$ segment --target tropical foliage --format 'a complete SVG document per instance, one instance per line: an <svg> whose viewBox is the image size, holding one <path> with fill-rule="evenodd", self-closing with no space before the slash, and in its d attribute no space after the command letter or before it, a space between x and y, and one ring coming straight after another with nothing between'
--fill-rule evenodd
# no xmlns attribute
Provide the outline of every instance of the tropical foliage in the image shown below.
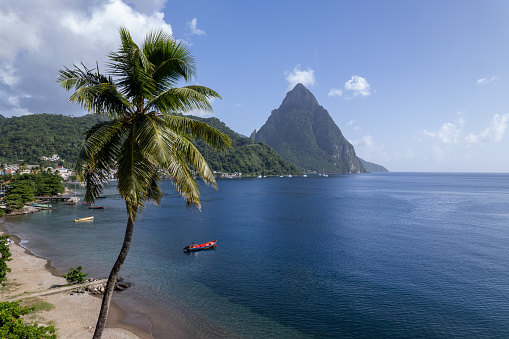
<svg viewBox="0 0 509 339"><path fill-rule="evenodd" d="M78 266L77 268L73 268L71 267L69 271L66 275L62 275L62 277L66 279L69 284L79 284L85 282L85 277L89 275L86 273L82 272L82 266Z"/></svg>
<svg viewBox="0 0 509 339"><path fill-rule="evenodd" d="M209 146L199 140L195 142L198 148L213 170L228 173L239 172L245 175L278 175L291 173L294 174L300 174L301 170L294 165L284 160L276 151L266 144L262 143L255 143L253 139L241 136L229 128L217 118L203 118L193 117L191 118L205 122L211 126L228 135L232 143L232 148L228 149L224 152L217 152Z"/></svg>
<svg viewBox="0 0 509 339"><path fill-rule="evenodd" d="M89 129L96 123L106 119L90 114L82 117L70 117L61 115L45 114L24 116L17 118L0 119L0 130L5 132L5 138L0 139L0 163L17 163L18 159L30 164L41 164L55 167L56 164L63 164L70 167L74 166L81 146L85 139L85 131ZM232 130L217 118L203 118L188 116L190 118L204 122L224 133L231 139L232 147L224 152L218 152L204 143L193 140L193 142L206 160L212 170L227 173L239 172L245 175L256 175L264 173L268 175L278 175L287 173L298 174L300 170L295 166L285 160L267 144L256 143L251 139L240 135ZM41 155L47 155L58 154L64 159L56 162L49 162L40 160ZM58 136L53 136L56 126L63 126L58 129ZM40 143L29 141L40 139ZM14 120L16 123L8 122ZM0 166L0 173L3 171ZM54 142L56 137L58 142Z"/></svg>
<svg viewBox="0 0 509 339"><path fill-rule="evenodd" d="M44 339L56 339L55 330L53 326L39 326L37 323L33 324L26 324L24 318L22 317L35 310L35 307L25 307L20 305L21 301L16 301L12 302L0 302L0 338L19 339L39 338Z"/></svg>
<svg viewBox="0 0 509 339"><path fill-rule="evenodd" d="M34 201L36 196L53 196L66 191L62 183L63 178L56 174L41 172L43 173L36 174L8 175L0 176L0 181L6 188L6 195L3 200L6 204L6 211L8 212L21 209L25 203Z"/></svg>
<svg viewBox="0 0 509 339"><path fill-rule="evenodd" d="M109 54L108 74L100 73L99 68L89 69L83 65L61 69L58 81L67 90L73 90L70 100L94 114L107 117L108 121L98 123L87 132L86 139L77 159L76 171L86 184L86 202L93 202L102 191L109 173L114 169L118 169L118 191L126 203L127 215L126 233L121 251L108 279L94 338L100 338L105 324L115 281L129 251L137 212L148 202L160 203L163 195L159 185L161 169L165 169L179 194L183 196L188 205L201 206L199 186L191 170L195 170L205 183L217 187L213 174L207 163L196 147L192 144L191 139L200 139L219 151L230 145L229 138L207 124L175 114L197 110L212 110L208 99L220 97L213 89L196 85L177 87L180 82L190 82L195 74L196 66L189 49L162 31L148 33L142 46L136 44L127 30L121 27L120 32L121 43L118 51Z"/></svg>
<svg viewBox="0 0 509 339"><path fill-rule="evenodd" d="M42 164L46 166L65 165L74 164L79 152L79 149L83 143L85 131L98 122L105 120L103 118L91 115L87 115L80 117L74 117L52 114L35 114L18 117L0 119L0 163L7 163L11 164L23 161L29 164ZM41 156L50 156L54 154L59 155L63 160L56 162L46 162L41 160Z"/></svg>
<svg viewBox="0 0 509 339"><path fill-rule="evenodd" d="M12 270L7 266L7 261L11 261L11 255L7 240L9 236L7 235L3 235L5 236L0 236L0 282L3 286L6 279L6 274Z"/></svg>

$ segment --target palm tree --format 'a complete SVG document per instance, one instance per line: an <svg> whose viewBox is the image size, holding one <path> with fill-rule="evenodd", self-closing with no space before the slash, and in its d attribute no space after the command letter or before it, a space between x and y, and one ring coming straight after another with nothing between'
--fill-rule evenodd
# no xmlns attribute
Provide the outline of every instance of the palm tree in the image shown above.
<svg viewBox="0 0 509 339"><path fill-rule="evenodd" d="M109 117L109 121L98 123L87 132L86 139L77 159L76 172L87 185L85 200L91 204L101 193L111 170L117 169L118 191L126 203L127 223L122 249L109 275L95 332L93 338L100 338L106 321L115 281L128 253L137 212L148 202L160 203L163 195L160 188L160 169L166 169L178 192L185 198L187 205L195 205L200 208L199 185L193 177L190 166L197 171L205 183L217 188L213 174L205 160L190 140L201 139L219 151L230 146L230 140L226 135L207 125L178 114L197 109L212 110L208 99L221 96L209 88L195 85L176 87L179 81L190 81L195 73L195 62L188 48L175 40L163 31L152 32L147 35L141 48L134 43L130 34L125 28L120 28L121 43L118 51L110 53L108 66L111 72L108 76L101 74L98 67L90 70L83 65L60 70L59 82L67 90L76 89L70 99L92 113Z"/></svg>
<svg viewBox="0 0 509 339"><path fill-rule="evenodd" d="M28 166L26 162L22 162L20 166L21 172L22 174L26 169L27 171Z"/></svg>

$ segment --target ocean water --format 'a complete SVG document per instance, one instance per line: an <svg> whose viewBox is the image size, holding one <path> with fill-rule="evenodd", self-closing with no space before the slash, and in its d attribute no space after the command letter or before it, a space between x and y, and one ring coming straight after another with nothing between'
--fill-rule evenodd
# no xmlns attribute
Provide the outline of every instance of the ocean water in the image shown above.
<svg viewBox="0 0 509 339"><path fill-rule="evenodd" d="M120 274L134 286L113 298L131 314L131 318L149 326L155 338L191 337L288 338L445 338L458 337L509 338L509 174L382 173L375 174L270 178L218 179L219 191L202 187L202 211L185 207L185 201L176 195L170 182L162 182L165 197L161 206L149 205L137 219L131 250ZM120 249L126 222L125 206L112 185L96 204L105 206L105 210L90 210L81 205L72 206L56 203L53 210L19 217L4 218L3 226L23 239L23 244L35 253L52 260L52 264L63 272L80 265L93 277L106 277ZM184 255L181 249L192 241L199 243L218 239L218 249ZM95 215L95 221L90 223L73 223L74 218Z"/></svg>

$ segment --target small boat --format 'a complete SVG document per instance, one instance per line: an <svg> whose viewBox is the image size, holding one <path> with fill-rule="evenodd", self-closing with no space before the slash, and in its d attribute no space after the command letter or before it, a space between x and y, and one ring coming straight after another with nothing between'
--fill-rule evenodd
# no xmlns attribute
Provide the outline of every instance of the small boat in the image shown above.
<svg viewBox="0 0 509 339"><path fill-rule="evenodd" d="M76 205L80 200L80 198L75 196L70 198L64 203L67 205Z"/></svg>
<svg viewBox="0 0 509 339"><path fill-rule="evenodd" d="M90 203L82 202L82 205L86 205L87 206L92 205Z"/></svg>
<svg viewBox="0 0 509 339"><path fill-rule="evenodd" d="M94 220L94 216L89 216L91 217L87 217L76 219L74 219L74 222L81 222L88 221L92 221Z"/></svg>
<svg viewBox="0 0 509 339"><path fill-rule="evenodd" d="M209 249L213 249L217 247L217 243L216 245L217 240L216 240L201 244L196 244L193 242L192 241L192 245L189 245L183 248L184 252L188 253L194 251L204 250Z"/></svg>
<svg viewBox="0 0 509 339"><path fill-rule="evenodd" d="M98 196L95 198L100 199L106 198L106 196Z"/></svg>
<svg viewBox="0 0 509 339"><path fill-rule="evenodd" d="M37 203L33 204L33 207L39 207L45 209L51 209L52 207L52 205L46 204L40 204Z"/></svg>
<svg viewBox="0 0 509 339"><path fill-rule="evenodd" d="M87 208L92 209L104 209L104 206L90 206Z"/></svg>

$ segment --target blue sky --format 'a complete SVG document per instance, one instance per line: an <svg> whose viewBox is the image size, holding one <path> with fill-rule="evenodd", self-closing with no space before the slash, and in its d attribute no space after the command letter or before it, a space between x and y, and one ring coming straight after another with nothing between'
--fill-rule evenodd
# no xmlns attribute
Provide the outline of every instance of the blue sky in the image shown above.
<svg viewBox="0 0 509 339"><path fill-rule="evenodd" d="M273 109L278 108L288 90L297 82L302 82L329 113L361 158L386 166L391 171L490 172L508 172L509 72L509 1L504 1L305 1L196 1L190 2L101 0L97 1L31 0L16 2L3 0L0 9L0 114L7 116L42 113L84 115L80 108L67 102L69 95L55 83L59 68L82 61L90 67L104 64L106 53L118 47L118 26L126 26L139 43L150 29L165 29L190 46L197 60L198 72L194 82L215 89L224 99L213 101L214 115L240 134L247 135L264 124Z"/></svg>

